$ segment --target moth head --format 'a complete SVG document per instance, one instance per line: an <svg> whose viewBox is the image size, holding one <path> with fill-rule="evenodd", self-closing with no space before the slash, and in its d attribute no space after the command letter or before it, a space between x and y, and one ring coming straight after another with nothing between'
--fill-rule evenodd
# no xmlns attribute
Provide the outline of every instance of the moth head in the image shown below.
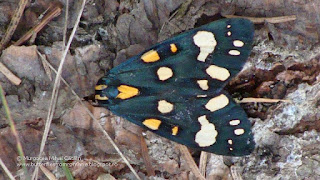
<svg viewBox="0 0 320 180"><path fill-rule="evenodd" d="M95 100L97 100L100 106L101 105L105 105L109 104L112 99L116 98L119 93L117 87L113 85L112 79L111 79L107 77L103 77L101 78L100 78L95 87Z"/></svg>

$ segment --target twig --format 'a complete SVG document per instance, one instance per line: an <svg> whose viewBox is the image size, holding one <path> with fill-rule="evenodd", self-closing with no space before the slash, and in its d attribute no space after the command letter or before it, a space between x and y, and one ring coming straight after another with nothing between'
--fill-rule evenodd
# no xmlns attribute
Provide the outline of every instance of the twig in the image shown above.
<svg viewBox="0 0 320 180"><path fill-rule="evenodd" d="M237 103L249 103L253 102L262 103L271 103L284 102L288 103L292 102L291 100L277 99L260 98L243 98L243 99L239 101L240 100L236 100Z"/></svg>
<svg viewBox="0 0 320 180"><path fill-rule="evenodd" d="M266 22L271 23L282 23L290 21L296 20L296 16L294 15L288 16L272 17L263 17L259 18L255 17L239 16L233 15L223 15L224 17L229 18L243 18L251 20L254 24L261 24Z"/></svg>
<svg viewBox="0 0 320 180"><path fill-rule="evenodd" d="M200 156L199 167L200 172L205 178L206 174L206 168L208 153L203 151L202 151Z"/></svg>
<svg viewBox="0 0 320 180"><path fill-rule="evenodd" d="M45 61L45 57L43 56L37 51L37 52L40 57L40 59L44 68L45 71L50 81L54 80L53 79L51 73L50 67L48 65Z"/></svg>
<svg viewBox="0 0 320 180"><path fill-rule="evenodd" d="M201 180L205 180L205 177L201 174L199 169L194 161L194 160L191 155L186 146L180 144L176 145L178 146L180 151L187 163L191 169L192 173L196 176L197 179Z"/></svg>
<svg viewBox="0 0 320 180"><path fill-rule="evenodd" d="M139 133L140 135L140 140L141 152L142 156L147 172L148 176L155 176L155 171L152 166L152 165L148 151L147 145L143 136L142 133L141 129L140 130L141 133Z"/></svg>
<svg viewBox="0 0 320 180"><path fill-rule="evenodd" d="M0 165L6 174L11 180L15 180L14 176L12 174L9 170L5 165L1 158L0 159Z"/></svg>
<svg viewBox="0 0 320 180"><path fill-rule="evenodd" d="M239 168L235 167L237 166L232 165L230 168L231 175L234 180L243 180L243 177L242 179L241 175L239 171Z"/></svg>
<svg viewBox="0 0 320 180"><path fill-rule="evenodd" d="M62 7L58 6L55 6L53 10L48 13L41 21L41 22L31 29L22 37L16 42L15 41L14 45L18 46L22 44L35 34L36 34L41 30L42 30L44 26L45 26L54 18L60 15L62 10Z"/></svg>
<svg viewBox="0 0 320 180"><path fill-rule="evenodd" d="M42 165L39 166L41 170L49 180L57 180L57 179L54 174L47 169L47 168Z"/></svg>
<svg viewBox="0 0 320 180"><path fill-rule="evenodd" d="M18 25L25 8L28 2L28 0L20 0L18 7L15 12L11 20L7 30L4 37L2 39L0 43L0 52L4 49L10 40L16 29Z"/></svg>
<svg viewBox="0 0 320 180"><path fill-rule="evenodd" d="M21 83L21 79L12 73L4 64L0 62L0 72L4 74L8 79L8 80L12 82L13 84L18 85Z"/></svg>
<svg viewBox="0 0 320 180"><path fill-rule="evenodd" d="M68 22L69 10L69 0L66 0L65 5L66 3L65 10L65 22L64 26L63 39L63 45L65 46L67 35L67 29L68 25L67 27Z"/></svg>

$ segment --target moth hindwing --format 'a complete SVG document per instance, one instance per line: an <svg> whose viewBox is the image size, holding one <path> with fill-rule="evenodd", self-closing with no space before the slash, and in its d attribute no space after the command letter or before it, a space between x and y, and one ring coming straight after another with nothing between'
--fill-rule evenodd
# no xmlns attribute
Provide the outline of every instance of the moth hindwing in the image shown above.
<svg viewBox="0 0 320 180"><path fill-rule="evenodd" d="M155 45L138 55L133 57L111 70L97 82L95 97L100 106L104 106L116 114L161 136L196 149L222 155L235 156L249 155L254 148L253 136L251 132L251 125L244 110L237 104L233 100L223 89L227 82L241 70L250 54L254 31L253 25L249 20L241 19L222 19L181 34Z"/></svg>

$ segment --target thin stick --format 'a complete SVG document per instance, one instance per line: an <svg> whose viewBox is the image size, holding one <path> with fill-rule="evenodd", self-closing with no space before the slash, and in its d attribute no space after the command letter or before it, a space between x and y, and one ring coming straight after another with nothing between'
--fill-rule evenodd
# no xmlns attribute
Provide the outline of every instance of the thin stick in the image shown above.
<svg viewBox="0 0 320 180"><path fill-rule="evenodd" d="M203 151L202 151L200 156L199 167L200 172L205 178L206 174L206 168L208 153Z"/></svg>
<svg viewBox="0 0 320 180"><path fill-rule="evenodd" d="M12 82L13 84L18 85L21 83L21 79L12 73L4 64L0 62L0 72L4 74L8 79L8 80Z"/></svg>
<svg viewBox="0 0 320 180"><path fill-rule="evenodd" d="M236 100L237 103L249 103L253 102L264 103L273 103L284 102L288 103L292 102L291 100L277 99L260 98L243 98L243 99L239 101L240 100Z"/></svg>
<svg viewBox="0 0 320 180"><path fill-rule="evenodd" d="M67 30L68 18L69 14L68 16L69 12L69 0L66 0L65 13L65 22L63 36L63 45L65 46L67 35Z"/></svg>
<svg viewBox="0 0 320 180"><path fill-rule="evenodd" d="M140 132L140 140L141 152L142 156L147 172L148 176L155 176L155 171L153 167L152 166L152 165L148 151L147 145L143 136L142 133L141 129L139 130Z"/></svg>
<svg viewBox="0 0 320 180"><path fill-rule="evenodd" d="M230 167L230 169L231 175L234 180L243 180L243 177L242 179L241 175L239 171L239 167L238 169L237 167L233 165L233 166Z"/></svg>
<svg viewBox="0 0 320 180"><path fill-rule="evenodd" d="M271 23L280 23L296 20L296 16L294 15L288 16L272 17L259 17L261 18L253 17L242 16L230 15L223 15L224 17L229 18L243 18L251 20L254 24L261 24L266 22Z"/></svg>
<svg viewBox="0 0 320 180"><path fill-rule="evenodd" d="M54 9L47 14L41 21L41 22L31 29L22 37L16 42L15 41L14 45L18 46L22 44L30 38L33 34L37 34L40 30L42 30L44 26L45 26L54 18L60 15L62 10L62 8L58 6L59 7L54 7Z"/></svg>
<svg viewBox="0 0 320 180"><path fill-rule="evenodd" d="M15 180L14 176L12 174L9 170L5 165L1 158L0 159L0 165L6 174L11 180Z"/></svg>
<svg viewBox="0 0 320 180"><path fill-rule="evenodd" d="M26 6L28 2L28 0L20 0L18 7L15 12L14 15L11 20L7 30L4 37L3 38L0 43L0 52L4 49L10 40L16 29L18 25L23 13Z"/></svg>
<svg viewBox="0 0 320 180"><path fill-rule="evenodd" d="M39 166L41 170L49 180L57 180L57 179L54 174L47 169L47 168L42 165Z"/></svg>
<svg viewBox="0 0 320 180"><path fill-rule="evenodd" d="M46 62L44 61L45 57L40 56L42 57L40 58L44 69L50 81L54 80L53 79L52 77L50 68ZM39 53L38 50L37 53Z"/></svg>
<svg viewBox="0 0 320 180"><path fill-rule="evenodd" d="M205 180L205 177L201 174L199 169L194 161L194 160L191 155L186 146L179 144L178 145L179 149L181 153L191 169L192 173L196 176L197 179L201 180Z"/></svg>

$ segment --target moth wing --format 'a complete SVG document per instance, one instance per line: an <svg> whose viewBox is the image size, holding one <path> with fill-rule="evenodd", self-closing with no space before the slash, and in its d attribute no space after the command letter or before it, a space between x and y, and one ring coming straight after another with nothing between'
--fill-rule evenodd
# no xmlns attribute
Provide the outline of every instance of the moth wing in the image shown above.
<svg viewBox="0 0 320 180"><path fill-rule="evenodd" d="M117 103L109 107L111 111L140 126L144 127L153 132L159 135L174 141L196 149L222 155L233 156L239 156L248 155L254 148L254 143L251 131L251 125L244 110L238 104L234 102L226 92L224 92L216 96L212 97L191 98L187 100L171 98L165 100L155 96L139 97L133 98L129 101L124 101L121 103Z"/></svg>
<svg viewBox="0 0 320 180"><path fill-rule="evenodd" d="M151 95L160 94L164 92L177 92L181 95L197 95L203 93L203 90L210 94L219 92L231 78L235 76L243 67L251 51L254 31L253 25L249 20L241 19L225 19L216 21L184 33L162 42L152 47L114 68L109 72L109 76L114 77L124 84L147 89Z"/></svg>

